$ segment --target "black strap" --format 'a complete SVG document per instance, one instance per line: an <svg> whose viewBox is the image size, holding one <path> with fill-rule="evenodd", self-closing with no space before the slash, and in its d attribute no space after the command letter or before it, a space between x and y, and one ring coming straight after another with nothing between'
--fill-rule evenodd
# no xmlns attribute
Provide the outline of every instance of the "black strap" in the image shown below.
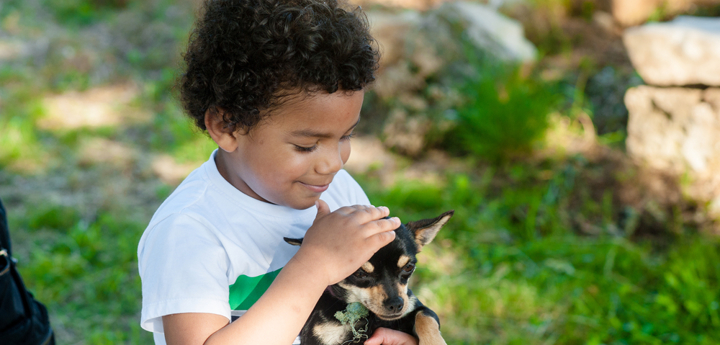
<svg viewBox="0 0 720 345"><path fill-rule="evenodd" d="M0 342L4 345L55 345L54 335L50 325L47 310L44 305L36 301L31 293L27 290L11 256L11 246L6 211L0 200Z"/></svg>
<svg viewBox="0 0 720 345"><path fill-rule="evenodd" d="M6 249L8 257L12 257L11 242L10 244L9 230L7 220L7 213L5 207L0 199L0 249Z"/></svg>

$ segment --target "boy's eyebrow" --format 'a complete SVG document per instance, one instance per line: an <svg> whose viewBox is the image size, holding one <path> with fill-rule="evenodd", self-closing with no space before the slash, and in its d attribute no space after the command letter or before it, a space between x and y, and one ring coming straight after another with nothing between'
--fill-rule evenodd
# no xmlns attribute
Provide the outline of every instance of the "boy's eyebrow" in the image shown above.
<svg viewBox="0 0 720 345"><path fill-rule="evenodd" d="M330 138L334 135L327 133L317 132L310 129L304 129L302 130L296 130L290 133L293 136L316 137L321 138ZM349 128L346 132L351 130L355 128L358 124L360 120L359 118L358 121Z"/></svg>

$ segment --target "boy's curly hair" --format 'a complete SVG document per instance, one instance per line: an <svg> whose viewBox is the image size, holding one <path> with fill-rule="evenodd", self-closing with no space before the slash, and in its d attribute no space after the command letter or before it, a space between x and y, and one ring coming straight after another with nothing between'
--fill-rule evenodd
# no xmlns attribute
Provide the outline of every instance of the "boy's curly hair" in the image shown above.
<svg viewBox="0 0 720 345"><path fill-rule="evenodd" d="M206 111L216 112L221 108L226 128L249 130L262 119L263 112L282 103L286 96L300 92L311 94L316 92L357 91L373 81L378 65L378 54L375 41L369 33L367 18L359 8L349 11L342 8L336 0L210 0L205 2L204 13L195 24L184 59L187 68L179 81L180 97L186 111L200 129L206 130L204 119Z"/></svg>

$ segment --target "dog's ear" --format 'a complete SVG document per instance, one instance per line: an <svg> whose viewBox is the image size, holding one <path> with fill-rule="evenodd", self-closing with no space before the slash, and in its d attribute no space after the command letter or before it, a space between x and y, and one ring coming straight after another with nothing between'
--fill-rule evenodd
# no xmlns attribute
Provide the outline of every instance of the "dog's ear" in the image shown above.
<svg viewBox="0 0 720 345"><path fill-rule="evenodd" d="M302 242L303 242L303 238L296 238L298 239L283 237L284 240L289 244L296 246L301 246Z"/></svg>
<svg viewBox="0 0 720 345"><path fill-rule="evenodd" d="M431 242L438 232L453 215L455 210L450 210L433 219L425 219L413 222L409 222L405 225L413 234L419 251L427 244Z"/></svg>

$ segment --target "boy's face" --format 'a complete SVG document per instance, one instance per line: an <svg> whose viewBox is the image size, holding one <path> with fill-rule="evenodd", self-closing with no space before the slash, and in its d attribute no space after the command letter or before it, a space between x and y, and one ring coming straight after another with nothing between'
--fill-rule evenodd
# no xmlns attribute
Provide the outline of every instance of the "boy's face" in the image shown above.
<svg viewBox="0 0 720 345"><path fill-rule="evenodd" d="M233 145L221 145L216 162L221 175L240 191L256 199L297 209L303 209L313 206L348 159L350 154L350 136L359 120L364 91L358 91L350 93L339 91L332 94L322 93L310 96L304 96L288 101L276 109L247 134L238 131L233 134Z"/></svg>

